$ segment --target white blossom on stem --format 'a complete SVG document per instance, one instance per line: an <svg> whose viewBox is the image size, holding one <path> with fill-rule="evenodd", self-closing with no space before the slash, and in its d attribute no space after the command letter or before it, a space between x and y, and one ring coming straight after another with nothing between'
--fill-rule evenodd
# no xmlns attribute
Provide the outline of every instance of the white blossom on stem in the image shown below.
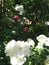
<svg viewBox="0 0 49 65"><path fill-rule="evenodd" d="M16 5L15 8L16 11L19 11L19 14L22 15L24 11L24 9L23 5Z"/></svg>

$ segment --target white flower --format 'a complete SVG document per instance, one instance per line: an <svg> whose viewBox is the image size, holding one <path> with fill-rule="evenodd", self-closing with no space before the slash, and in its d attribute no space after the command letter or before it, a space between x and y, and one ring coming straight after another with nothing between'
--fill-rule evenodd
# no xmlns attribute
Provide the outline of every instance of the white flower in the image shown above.
<svg viewBox="0 0 49 65"><path fill-rule="evenodd" d="M33 46L33 48L35 44L34 40L33 40L31 38L27 39L27 41L29 46Z"/></svg>
<svg viewBox="0 0 49 65"><path fill-rule="evenodd" d="M48 37L45 41L45 45L48 46L49 46L49 39Z"/></svg>
<svg viewBox="0 0 49 65"><path fill-rule="evenodd" d="M36 48L41 49L43 49L43 43L39 42L38 43L36 47Z"/></svg>
<svg viewBox="0 0 49 65"><path fill-rule="evenodd" d="M36 38L39 42L44 43L45 43L45 41L47 37L46 36L42 34L43 35L40 35Z"/></svg>
<svg viewBox="0 0 49 65"><path fill-rule="evenodd" d="M40 43L42 44L39 45L38 43L38 47L39 46L45 44L47 46L49 46L49 38L44 35L40 35L36 38L39 42Z"/></svg>
<svg viewBox="0 0 49 65"><path fill-rule="evenodd" d="M26 56L29 57L30 55L30 46L34 46L35 43L34 42L32 39L28 39L26 42L22 41L18 41L12 40L6 45L5 50L6 55L10 57L10 61L12 65L23 65L26 60Z"/></svg>
<svg viewBox="0 0 49 65"><path fill-rule="evenodd" d="M30 56L30 46L31 44L26 43L28 42L21 41L17 41L17 42L14 40L11 41L7 44L5 48L5 52L7 56L17 56L21 57Z"/></svg>
<svg viewBox="0 0 49 65"><path fill-rule="evenodd" d="M20 11L24 10L23 9L23 5L16 5L15 8L15 10Z"/></svg>
<svg viewBox="0 0 49 65"><path fill-rule="evenodd" d="M21 41L17 41L16 45L16 49L17 53L16 51L17 56L22 56L22 57L26 56L30 56L30 47L27 42Z"/></svg>
<svg viewBox="0 0 49 65"><path fill-rule="evenodd" d="M23 65L26 60L26 56L25 58L26 54L25 53L29 50L24 48L26 48L26 46L24 44L26 43L23 41L18 41L16 42L15 40L11 40L7 45L5 48L5 51L6 55L10 57L10 61L12 65Z"/></svg>
<svg viewBox="0 0 49 65"><path fill-rule="evenodd" d="M10 57L10 61L12 65L23 65L26 60L26 58L22 58L16 57L12 56L14 57Z"/></svg>
<svg viewBox="0 0 49 65"><path fill-rule="evenodd" d="M13 55L14 47L15 49L16 41L14 40L10 40L12 41L8 42L5 48L5 52L7 56Z"/></svg>
<svg viewBox="0 0 49 65"><path fill-rule="evenodd" d="M24 9L23 5L16 5L15 8L16 11L19 11L19 14L22 15L24 11Z"/></svg>

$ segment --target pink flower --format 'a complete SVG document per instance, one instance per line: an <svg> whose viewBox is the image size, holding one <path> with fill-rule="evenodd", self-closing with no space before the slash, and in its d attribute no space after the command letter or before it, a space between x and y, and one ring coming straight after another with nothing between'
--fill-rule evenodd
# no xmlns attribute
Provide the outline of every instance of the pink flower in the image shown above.
<svg viewBox="0 0 49 65"><path fill-rule="evenodd" d="M19 19L19 16L18 15L14 15L13 19Z"/></svg>
<svg viewBox="0 0 49 65"><path fill-rule="evenodd" d="M24 32L28 32L28 27L24 27L23 30Z"/></svg>
<svg viewBox="0 0 49 65"><path fill-rule="evenodd" d="M24 19L24 23L29 25L33 24L31 23L33 22L28 19Z"/></svg>

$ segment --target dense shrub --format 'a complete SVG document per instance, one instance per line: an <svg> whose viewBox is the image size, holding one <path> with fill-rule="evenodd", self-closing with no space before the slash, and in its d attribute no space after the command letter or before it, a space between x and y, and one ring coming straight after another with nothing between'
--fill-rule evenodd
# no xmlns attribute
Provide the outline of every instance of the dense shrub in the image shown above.
<svg viewBox="0 0 49 65"><path fill-rule="evenodd" d="M35 37L40 34L44 34L47 35L47 29L45 25L44 24L45 21L48 20L49 20L49 4L48 0L7 0L2 4L4 4L3 8L1 5L0 8L1 8L0 13L1 14L0 17L0 65L10 65L9 60L10 59L6 57L4 52L5 46L7 43L8 42L12 39L19 40L26 40L27 38L31 38L35 40ZM23 17L25 17L31 21L32 21L32 24L30 25L21 25L16 21L18 20L14 20L13 17L15 15L19 15L20 19L22 20ZM22 4L24 7L24 14L22 16L18 14L17 10L16 12L15 9L15 5L17 4ZM23 29L25 27L29 28L29 31L28 32L24 32Z"/></svg>

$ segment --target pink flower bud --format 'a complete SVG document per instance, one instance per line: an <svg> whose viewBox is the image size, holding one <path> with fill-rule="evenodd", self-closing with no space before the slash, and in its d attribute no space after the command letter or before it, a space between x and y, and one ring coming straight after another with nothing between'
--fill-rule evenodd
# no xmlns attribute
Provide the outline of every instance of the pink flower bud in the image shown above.
<svg viewBox="0 0 49 65"><path fill-rule="evenodd" d="M14 15L13 19L19 19L19 16L18 15Z"/></svg>

